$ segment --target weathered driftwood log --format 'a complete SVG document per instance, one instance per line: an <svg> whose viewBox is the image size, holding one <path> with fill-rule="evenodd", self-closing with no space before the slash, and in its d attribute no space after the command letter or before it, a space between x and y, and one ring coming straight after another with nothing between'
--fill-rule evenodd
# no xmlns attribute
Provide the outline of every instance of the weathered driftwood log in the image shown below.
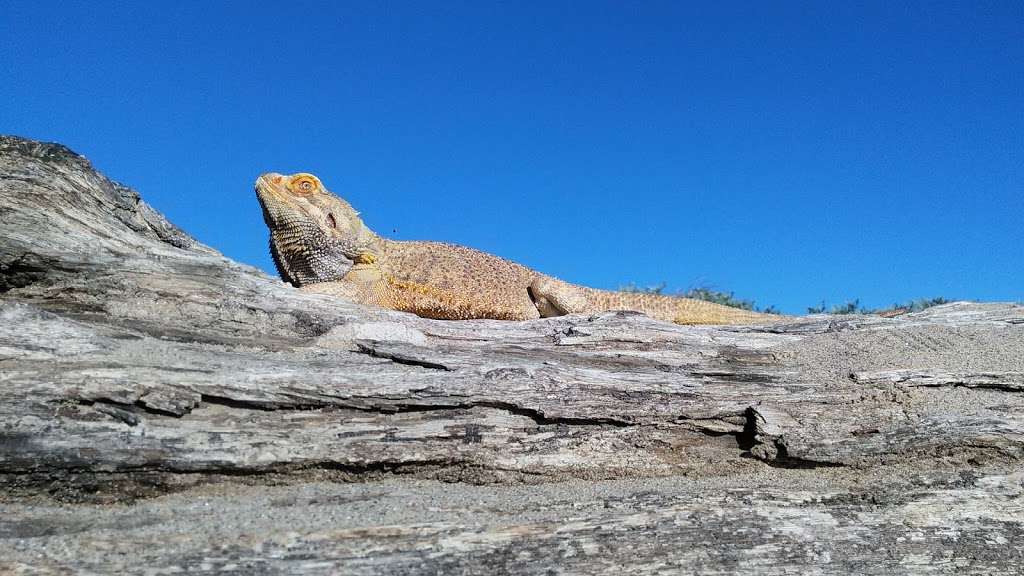
<svg viewBox="0 0 1024 576"><path fill-rule="evenodd" d="M0 491L0 571L320 573L588 573L625 566L632 572L884 574L1019 574L1024 557L1024 306L956 303L894 318L817 316L769 327L679 327L625 312L524 322L428 320L303 293L197 243L125 188L96 173L85 160L59 145L0 137Z"/></svg>

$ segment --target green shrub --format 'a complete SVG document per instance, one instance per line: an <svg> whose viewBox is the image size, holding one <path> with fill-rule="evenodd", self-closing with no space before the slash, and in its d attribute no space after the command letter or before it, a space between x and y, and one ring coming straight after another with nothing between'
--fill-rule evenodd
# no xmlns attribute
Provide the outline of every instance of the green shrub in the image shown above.
<svg viewBox="0 0 1024 576"><path fill-rule="evenodd" d="M836 314L883 314L897 312L907 313L918 312L931 307L952 302L953 301L942 297L924 298L908 301L902 304L897 303L888 308L880 308L874 309L861 306L858 298L841 305L827 307L824 300L820 305L806 308L809 314L819 314L823 313Z"/></svg>
<svg viewBox="0 0 1024 576"><path fill-rule="evenodd" d="M819 306L810 307L806 308L809 314L819 314L823 313L836 314L845 314L868 313L864 308L859 306L859 299L855 299L841 305L832 306L830 310L827 306L824 299Z"/></svg>
<svg viewBox="0 0 1024 576"><path fill-rule="evenodd" d="M911 301L901 305L894 305L894 308L906 308L910 312L916 312L935 306L949 303L953 301L942 297L937 297L935 298L924 298Z"/></svg>
<svg viewBox="0 0 1024 576"><path fill-rule="evenodd" d="M716 291L706 287L698 287L689 290L682 294L683 297L696 299L747 310L756 310L755 304L753 300L749 300L736 298L732 292L726 292Z"/></svg>

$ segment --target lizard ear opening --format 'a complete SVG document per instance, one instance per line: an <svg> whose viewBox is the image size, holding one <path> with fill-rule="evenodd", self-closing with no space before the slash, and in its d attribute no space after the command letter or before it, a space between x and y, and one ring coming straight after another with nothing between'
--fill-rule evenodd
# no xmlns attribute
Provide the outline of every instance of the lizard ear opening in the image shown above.
<svg viewBox="0 0 1024 576"><path fill-rule="evenodd" d="M328 213L327 216L327 224L331 227L329 228L336 229L337 227L337 223L333 215L334 214Z"/></svg>

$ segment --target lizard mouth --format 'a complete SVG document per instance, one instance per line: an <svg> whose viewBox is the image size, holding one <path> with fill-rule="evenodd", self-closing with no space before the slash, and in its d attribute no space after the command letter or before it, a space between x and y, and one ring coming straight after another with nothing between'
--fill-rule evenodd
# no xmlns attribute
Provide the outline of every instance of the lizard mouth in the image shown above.
<svg viewBox="0 0 1024 576"><path fill-rule="evenodd" d="M267 179L268 175L261 175L256 181L254 188L255 193L260 204L265 224L271 228L277 224L277 212L281 209L275 205L282 203L281 200L277 198L273 186Z"/></svg>
<svg viewBox="0 0 1024 576"><path fill-rule="evenodd" d="M282 280L297 287L301 284L289 270L287 254L281 252L288 247L280 246L275 232L285 228L292 228L290 220L294 220L293 211L277 194L270 174L265 174L257 178L254 188L261 210L264 222L270 231L269 250L277 273ZM285 214L292 214L293 218L285 218Z"/></svg>

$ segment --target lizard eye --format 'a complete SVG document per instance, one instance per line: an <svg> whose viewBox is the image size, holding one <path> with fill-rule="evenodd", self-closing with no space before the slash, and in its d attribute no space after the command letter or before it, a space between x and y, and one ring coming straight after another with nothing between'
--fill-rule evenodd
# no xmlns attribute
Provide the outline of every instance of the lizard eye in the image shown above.
<svg viewBox="0 0 1024 576"><path fill-rule="evenodd" d="M335 229L337 228L337 224L333 214L329 213L327 215L327 224L331 227L329 228Z"/></svg>
<svg viewBox="0 0 1024 576"><path fill-rule="evenodd" d="M309 194L313 192L316 187L316 182L310 176L302 176L297 178L291 182L291 187L293 191Z"/></svg>

